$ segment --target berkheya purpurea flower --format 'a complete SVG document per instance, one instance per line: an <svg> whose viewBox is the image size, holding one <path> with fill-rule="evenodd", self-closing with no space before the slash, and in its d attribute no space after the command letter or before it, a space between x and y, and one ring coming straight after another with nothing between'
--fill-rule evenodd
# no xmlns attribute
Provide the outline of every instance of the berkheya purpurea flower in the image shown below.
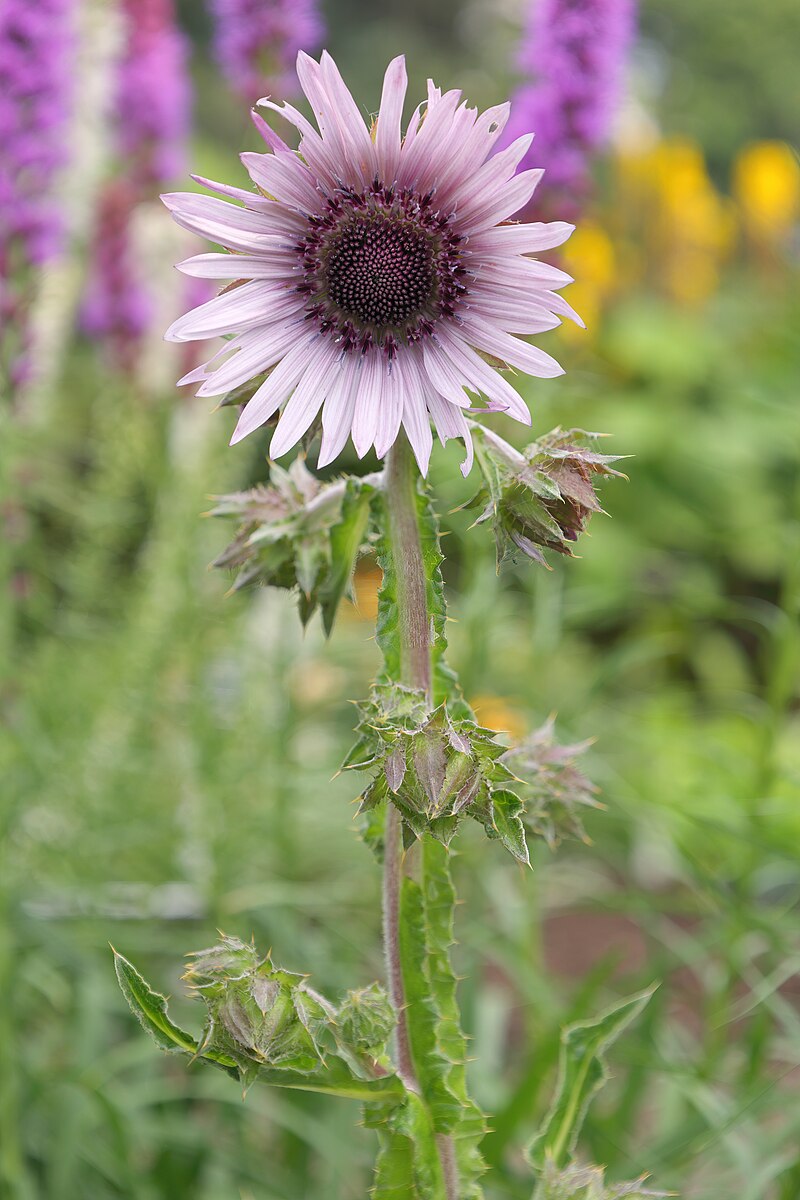
<svg viewBox="0 0 800 1200"><path fill-rule="evenodd" d="M238 442L280 414L269 444L273 460L310 435L321 412L320 468L334 461L351 437L359 457L373 448L386 467L372 474L320 481L299 455L288 471L273 466L269 484L217 500L216 514L236 517L240 528L218 564L238 570L237 584L259 582L297 591L304 622L320 606L327 633L360 554L374 555L382 574L375 633L384 661L369 701L361 706L357 745L343 764L372 776L361 796L362 835L383 865L383 931L387 984L356 988L338 1006L246 944L229 937L194 958L188 978L208 1007L200 1040L172 1025L163 999L118 955L119 979L132 1008L160 1045L209 1062L241 1079L361 1099L380 1145L372 1195L377 1200L479 1200L485 1118L467 1093L466 1053L450 956L455 898L447 850L468 815L524 865L530 863L529 838L555 845L563 835L584 836L578 809L595 806L595 790L573 762L584 746L557 747L550 723L516 749L477 723L446 660L446 613L437 521L426 482L434 425L442 441L463 439L465 475L473 463L473 436L484 481L484 519L492 518L502 560L509 547L542 562L541 546L566 554L598 505L594 476L615 473L580 431L555 431L520 453L473 419L480 412L502 412L528 425L528 406L505 372L511 367L542 378L561 374L561 366L526 338L577 316L557 293L570 277L534 256L564 242L573 227L563 222L525 224L510 219L529 200L542 172L516 171L532 140L529 134L498 151L509 105L481 113L433 85L401 134L407 75L402 57L388 65L379 115L368 128L329 54L317 62L301 53L297 71L319 128L290 105L261 102L300 132L294 150L256 114L268 153L242 155L255 190L203 182L225 199L185 193L164 198L179 223L224 247L180 264L187 274L229 282L220 295L177 321L167 335L176 340L227 338L210 360L182 381L200 383L199 394L244 404L231 441ZM572 1154L589 1100L607 1074L603 1054L649 997L648 991L621 1002L595 1020L566 1030L557 1098L529 1153L540 1196L567 1195L570 1186L605 1197L602 1172L574 1167Z"/></svg>
<svg viewBox="0 0 800 1200"><path fill-rule="evenodd" d="M382 459L404 429L424 475L432 447L431 419L442 441L461 437L466 444L465 474L472 464L471 433L465 414L482 394L489 408L530 424L527 404L499 367L509 366L546 379L563 372L551 355L518 336L552 330L564 315L580 320L557 291L572 280L563 271L531 256L564 243L574 227L564 222L520 224L508 221L529 200L542 174L538 169L515 173L533 138L525 134L500 153L493 153L511 110L505 103L481 113L462 102L459 90L443 92L430 82L426 105L417 106L402 136L402 113L407 84L404 58L395 58L386 71L379 114L369 129L331 57L324 52L319 63L300 53L298 76L318 122L318 132L293 105L260 101L301 134L295 151L256 114L268 151L241 155L255 191L198 180L230 201L188 192L163 197L177 222L228 251L196 256L179 265L186 274L229 281L235 286L174 322L166 337L178 341L231 336L212 359L181 382L200 382L199 396L221 396L257 379L232 437L234 444L282 411L269 448L274 459L289 451L323 412L319 468L336 459L350 435L359 457L373 447Z"/></svg>

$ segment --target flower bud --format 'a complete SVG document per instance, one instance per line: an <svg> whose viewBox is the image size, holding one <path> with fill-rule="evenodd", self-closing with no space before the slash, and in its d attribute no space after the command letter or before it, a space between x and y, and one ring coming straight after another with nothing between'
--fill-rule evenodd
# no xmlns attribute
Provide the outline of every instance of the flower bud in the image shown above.
<svg viewBox="0 0 800 1200"><path fill-rule="evenodd" d="M525 807L524 824L528 832L542 838L552 850L567 836L588 842L580 814L581 807L600 808L604 807L595 799L598 790L577 767L575 761L591 744L591 740L571 745L559 745L554 738L554 722L551 717L545 724L503 755L503 762L525 786Z"/></svg>
<svg viewBox="0 0 800 1200"><path fill-rule="evenodd" d="M328 1012L324 1001L306 988L305 977L275 968L269 955L261 961L254 946L223 935L220 943L213 948L195 953L184 977L191 989L205 1001L207 1008L207 1024L201 1043L202 1050L213 1048L232 1056L246 1077L260 1066L277 1067L299 1071L312 1071L321 1064L320 1038L334 1010Z"/></svg>
<svg viewBox="0 0 800 1200"><path fill-rule="evenodd" d="M248 491L221 496L209 515L238 518L237 535L212 565L237 570L233 591L257 582L297 592L301 619L305 625L317 607L321 607L325 631L329 634L339 601L350 586L355 565L366 536L371 488L367 480L352 478L323 483L307 469L301 456L286 470L272 463L269 486L260 485Z"/></svg>
<svg viewBox="0 0 800 1200"><path fill-rule="evenodd" d="M497 542L498 567L520 551L533 560L547 566L543 551L547 549L572 556L572 546L584 530L592 513L603 511L595 493L593 479L595 475L625 476L608 465L622 456L601 455L591 448L593 441L601 436L575 429L566 431L557 428L520 452L484 427L475 427L476 454L484 476L484 486L469 506L485 505L475 524L491 521Z"/></svg>
<svg viewBox="0 0 800 1200"><path fill-rule="evenodd" d="M386 992L377 982L367 987L348 992L339 1010L337 1021L342 1040L356 1051L378 1060L386 1053L386 1046L396 1024L396 1015Z"/></svg>

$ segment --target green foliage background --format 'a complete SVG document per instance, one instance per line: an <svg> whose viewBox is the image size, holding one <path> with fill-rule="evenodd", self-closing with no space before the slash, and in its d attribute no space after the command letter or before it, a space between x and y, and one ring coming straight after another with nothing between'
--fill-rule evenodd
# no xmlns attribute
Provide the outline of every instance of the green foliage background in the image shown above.
<svg viewBox="0 0 800 1200"><path fill-rule="evenodd" d="M472 493L457 471L458 449L435 452L432 482L446 530L451 658L470 697L501 697L514 719L533 727L557 709L562 739L598 738L588 767L609 809L588 821L594 844L538 852L531 875L474 832L460 835L457 868L460 999L472 1045L471 1090L491 1118L489 1196L527 1199L514 1155L546 1112L562 1026L660 978L664 985L612 1053L614 1078L590 1113L582 1146L615 1180L649 1172L690 1200L795 1200L800 1193L798 1137L800 821L800 463L798 308L779 281L739 270L702 312L688 314L649 294L623 297L593 345L562 348L566 379L529 388L536 432L573 424L614 434L608 449L631 454L630 483L610 482L580 560L496 575L489 535L452 511ZM44 435L21 422L6 427L1 450L7 470L4 631L14 634L2 696L0 831L0 1194L18 1200L363 1198L369 1183L373 1135L354 1128L356 1105L253 1088L245 1101L222 1075L158 1055L130 1018L114 983L109 940L168 993L179 1025L199 1028L178 981L184 950L213 943L217 928L255 940L288 970L309 972L320 989L336 994L379 978L379 875L351 823L352 777L332 777L349 741L358 698L379 664L369 622L348 611L326 644L316 621L303 636L291 601L276 592L225 597L225 577L207 572L228 531L198 518L209 498L263 476L266 435L228 451L230 416L171 395L145 402L83 347L71 354ZM670 67L659 110L667 127L697 134L721 167L742 139L788 133L793 73L782 35L796 20L793 7L647 2L643 26ZM400 47L410 51L420 76L435 68L448 82L463 68L466 88L478 101L492 100L511 35L480 8L393 6L366 21L354 1L331 12L332 40L361 95L375 96L378 67ZM245 122L201 59L198 162L223 165ZM753 106L725 100L740 91L759 98Z"/></svg>

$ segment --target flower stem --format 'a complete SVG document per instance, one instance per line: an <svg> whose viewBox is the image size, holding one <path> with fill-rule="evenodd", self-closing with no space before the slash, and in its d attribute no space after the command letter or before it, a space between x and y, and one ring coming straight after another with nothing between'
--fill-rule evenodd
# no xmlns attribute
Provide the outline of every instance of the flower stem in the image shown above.
<svg viewBox="0 0 800 1200"><path fill-rule="evenodd" d="M407 438L402 434L392 447L387 460L385 482L388 517L388 538L393 556L399 626L401 682L408 687L424 691L433 705L430 620L427 598L427 582L420 534L417 503L418 470ZM403 872L402 824L398 809L391 802L387 806L384 851L383 927L389 993L397 1015L397 1071L408 1090L420 1091L412 1055L406 1014L405 993L399 944L400 901ZM447 1200L459 1200L459 1180L453 1139L440 1133L436 1139Z"/></svg>

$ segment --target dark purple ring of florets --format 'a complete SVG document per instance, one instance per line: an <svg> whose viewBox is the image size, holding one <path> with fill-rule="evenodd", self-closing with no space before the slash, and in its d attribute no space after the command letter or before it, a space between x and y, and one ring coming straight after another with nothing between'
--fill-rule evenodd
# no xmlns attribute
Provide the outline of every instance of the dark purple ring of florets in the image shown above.
<svg viewBox="0 0 800 1200"><path fill-rule="evenodd" d="M301 259L303 278L296 288L307 297L306 319L316 320L322 333L332 333L345 352L357 348L364 353L377 344L391 361L400 343L414 344L433 332L437 319L455 315L457 305L466 295L463 237L452 228L453 214L442 214L434 208L434 192L420 197L408 189L399 190L376 183L361 193L342 188L328 198L323 215L309 217L309 231L295 247Z"/></svg>

